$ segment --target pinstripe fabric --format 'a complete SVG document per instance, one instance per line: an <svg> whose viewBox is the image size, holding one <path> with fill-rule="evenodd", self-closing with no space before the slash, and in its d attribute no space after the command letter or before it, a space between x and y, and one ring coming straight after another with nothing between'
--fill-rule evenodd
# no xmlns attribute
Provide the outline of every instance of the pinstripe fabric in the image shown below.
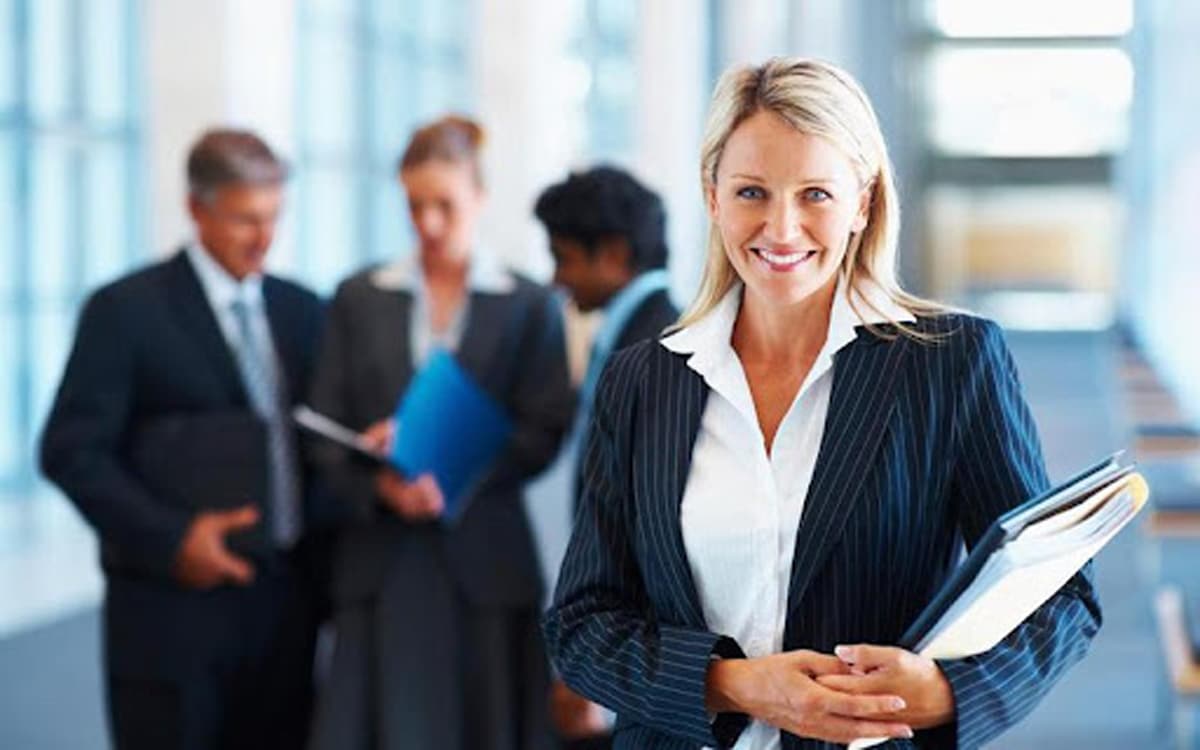
<svg viewBox="0 0 1200 750"><path fill-rule="evenodd" d="M939 344L880 339L860 328L857 340L838 353L825 433L797 536L784 647L830 651L838 643L893 643L924 606L957 558L960 539L971 545L998 515L1048 486L1037 435L1000 330L991 322L968 316L951 315L920 320L922 331L947 334ZM678 511L707 394L703 381L680 357L649 341L615 355L600 382L585 451L581 504L553 603L544 621L551 656L570 686L618 712L617 748L688 748L732 745L747 720L724 714L711 726L704 705L704 679L712 653L728 656L741 651L733 641L706 629L682 541ZM1100 623L1099 607L1085 569L998 647L980 656L941 664L954 690L958 709L957 723L891 744L895 747L974 747L991 739L1025 715L1068 667L1081 658ZM822 748L825 743L784 735L783 748Z"/></svg>

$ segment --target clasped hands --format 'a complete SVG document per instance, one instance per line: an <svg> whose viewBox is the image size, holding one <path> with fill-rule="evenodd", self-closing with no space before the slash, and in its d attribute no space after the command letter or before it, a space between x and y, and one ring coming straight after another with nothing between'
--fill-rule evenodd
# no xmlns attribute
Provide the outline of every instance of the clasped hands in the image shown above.
<svg viewBox="0 0 1200 750"><path fill-rule="evenodd" d="M410 482L393 469L386 467L378 470L375 477L375 491L385 506L404 519L413 522L429 521L439 518L445 510L445 499L435 478L429 474L421 474ZM365 444L376 453L387 456L391 453L395 441L396 425L394 420L388 419L373 424L364 431L361 436Z"/></svg>
<svg viewBox="0 0 1200 750"><path fill-rule="evenodd" d="M935 727L953 720L955 713L954 697L949 682L933 660L899 648L868 645L839 645L833 655L801 650L755 658L714 660L709 668L706 693L708 709L712 712L740 712L795 735L840 743L868 737L911 738L914 730Z"/></svg>

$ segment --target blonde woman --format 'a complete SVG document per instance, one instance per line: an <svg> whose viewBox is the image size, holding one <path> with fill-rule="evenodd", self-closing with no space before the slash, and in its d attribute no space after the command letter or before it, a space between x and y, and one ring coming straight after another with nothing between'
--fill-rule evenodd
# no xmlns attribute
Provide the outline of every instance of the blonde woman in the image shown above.
<svg viewBox="0 0 1200 750"><path fill-rule="evenodd" d="M734 69L721 78L711 106L700 168L712 227L706 268L699 295L671 334L618 353L601 379L585 452L581 506L552 607L543 620L552 656L569 687L617 711L616 748L817 748L862 737L889 737L897 747L971 747L990 740L1025 715L1063 672L1083 655L1100 623L1099 607L1087 573L1075 577L999 646L975 658L938 662L892 647L956 562L962 539L970 547L997 516L1048 486L1037 434L1000 331L993 322L947 311L903 292L895 279L898 201L880 128L866 96L848 74L828 64L802 59L773 59L760 67Z"/></svg>

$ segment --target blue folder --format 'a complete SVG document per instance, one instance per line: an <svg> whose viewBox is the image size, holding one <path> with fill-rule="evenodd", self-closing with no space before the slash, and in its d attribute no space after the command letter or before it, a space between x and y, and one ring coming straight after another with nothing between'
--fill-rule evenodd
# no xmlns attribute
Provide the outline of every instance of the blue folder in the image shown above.
<svg viewBox="0 0 1200 750"><path fill-rule="evenodd" d="M412 478L430 472L438 482L446 502L444 519L452 523L460 518L471 492L490 470L507 443L513 429L512 421L505 411L447 351L438 350L431 354L426 363L410 383L396 411L397 433L391 461L405 475Z"/></svg>

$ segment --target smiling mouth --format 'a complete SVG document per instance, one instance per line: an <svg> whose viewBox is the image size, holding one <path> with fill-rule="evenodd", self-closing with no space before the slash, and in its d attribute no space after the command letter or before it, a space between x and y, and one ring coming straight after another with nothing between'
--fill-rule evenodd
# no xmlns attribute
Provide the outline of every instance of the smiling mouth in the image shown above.
<svg viewBox="0 0 1200 750"><path fill-rule="evenodd" d="M812 259L818 254L818 250L805 250L787 253L779 253L759 247L753 247L749 249L773 271L789 271Z"/></svg>

